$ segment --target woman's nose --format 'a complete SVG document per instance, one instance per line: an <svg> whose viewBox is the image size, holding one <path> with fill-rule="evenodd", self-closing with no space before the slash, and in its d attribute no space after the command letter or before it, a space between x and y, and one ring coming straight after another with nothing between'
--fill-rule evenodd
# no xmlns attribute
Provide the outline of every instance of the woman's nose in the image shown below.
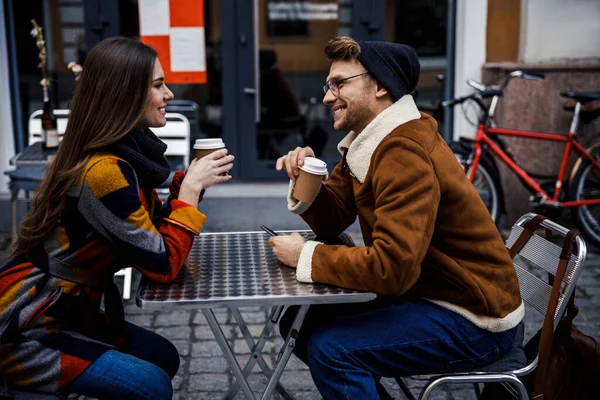
<svg viewBox="0 0 600 400"><path fill-rule="evenodd" d="M174 97L174 95L171 90L167 87L166 90L166 99L168 100L172 100Z"/></svg>

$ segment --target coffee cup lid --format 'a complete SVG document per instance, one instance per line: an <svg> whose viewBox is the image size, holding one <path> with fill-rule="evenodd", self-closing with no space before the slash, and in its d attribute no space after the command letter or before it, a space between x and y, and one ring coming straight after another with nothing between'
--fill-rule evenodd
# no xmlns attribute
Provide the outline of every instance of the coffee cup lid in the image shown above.
<svg viewBox="0 0 600 400"><path fill-rule="evenodd" d="M220 138L212 138L208 139L198 139L196 140L193 148L196 149L210 149L221 148L225 147L223 140Z"/></svg>
<svg viewBox="0 0 600 400"><path fill-rule="evenodd" d="M298 167L306 172L317 175L325 175L327 172L327 166L325 162L319 159L312 157L305 157L303 166Z"/></svg>

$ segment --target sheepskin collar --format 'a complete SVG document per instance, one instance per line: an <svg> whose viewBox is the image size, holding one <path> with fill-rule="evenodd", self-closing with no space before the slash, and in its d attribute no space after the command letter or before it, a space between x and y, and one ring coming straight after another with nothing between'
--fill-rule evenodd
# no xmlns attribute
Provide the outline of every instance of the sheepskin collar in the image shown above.
<svg viewBox="0 0 600 400"><path fill-rule="evenodd" d="M383 111L370 122L361 133L357 135L354 131L351 131L337 146L339 152L343 155L347 149L346 160L352 174L358 179L360 183L364 183L370 164L372 155L379 144L386 136L399 126L407 122L422 118L411 95L405 95Z"/></svg>

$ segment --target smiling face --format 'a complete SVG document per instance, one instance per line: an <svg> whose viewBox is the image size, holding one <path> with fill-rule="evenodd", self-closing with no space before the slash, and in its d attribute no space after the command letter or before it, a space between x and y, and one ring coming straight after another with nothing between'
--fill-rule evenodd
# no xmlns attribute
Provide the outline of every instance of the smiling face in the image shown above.
<svg viewBox="0 0 600 400"><path fill-rule="evenodd" d="M161 65L158 59L156 59L154 64L153 75L151 86L148 92L148 98L143 113L141 125L142 129L149 127L163 127L166 123L166 113L165 109L167 102L174 98L173 94L168 88L164 82L164 73Z"/></svg>
<svg viewBox="0 0 600 400"><path fill-rule="evenodd" d="M329 89L323 99L323 103L331 108L334 113L334 128L338 130L351 130L359 134L376 115L374 104L377 87L376 83L367 74L344 81L338 84L339 90L339 95L337 98ZM332 79L339 80L366 72L365 68L356 60L345 61L343 60L336 60L332 62L329 74L325 81L328 82Z"/></svg>

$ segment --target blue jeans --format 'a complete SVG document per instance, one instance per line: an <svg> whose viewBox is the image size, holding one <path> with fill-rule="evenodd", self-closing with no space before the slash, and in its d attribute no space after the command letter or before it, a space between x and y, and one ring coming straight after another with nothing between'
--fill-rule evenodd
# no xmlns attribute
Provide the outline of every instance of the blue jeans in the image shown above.
<svg viewBox="0 0 600 400"><path fill-rule="evenodd" d="M472 369L492 362L508 351L514 339L515 328L498 334L479 328L463 317L426 300L403 296L395 299L380 298L368 303L356 304L312 306L309 310L296 342L294 353L309 366L313 380L324 399L370 399L387 398L387 394L379 382L379 377L389 377L462 371ZM285 336L289 330L298 307L290 307L280 321L280 332Z"/></svg>
<svg viewBox="0 0 600 400"><path fill-rule="evenodd" d="M128 335L128 354L115 350L108 350L85 370L82 374L67 387L66 391L101 399L154 399L158 400L171 399L173 395L171 380L178 370L180 361L178 352L174 345L167 339L155 333L127 322L126 327Z"/></svg>

